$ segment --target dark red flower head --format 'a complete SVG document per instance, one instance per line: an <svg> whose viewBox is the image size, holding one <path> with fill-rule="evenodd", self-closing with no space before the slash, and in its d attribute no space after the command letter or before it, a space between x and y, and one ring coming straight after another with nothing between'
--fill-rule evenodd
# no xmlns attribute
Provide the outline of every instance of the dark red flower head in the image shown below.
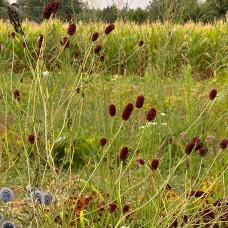
<svg viewBox="0 0 228 228"><path fill-rule="evenodd" d="M16 35L15 32L12 32L11 35L12 39L14 39Z"/></svg>
<svg viewBox="0 0 228 228"><path fill-rule="evenodd" d="M116 106L114 104L110 104L109 107L109 112L110 116L115 116L116 114Z"/></svg>
<svg viewBox="0 0 228 228"><path fill-rule="evenodd" d="M123 208L123 214L128 212L130 207L128 206L130 205L125 205Z"/></svg>
<svg viewBox="0 0 228 228"><path fill-rule="evenodd" d="M62 46L65 46L63 47L68 48L70 44L69 38L67 37L63 37L60 42Z"/></svg>
<svg viewBox="0 0 228 228"><path fill-rule="evenodd" d="M170 184L167 184L166 187L167 190L171 190L172 188Z"/></svg>
<svg viewBox="0 0 228 228"><path fill-rule="evenodd" d="M71 23L68 28L68 34L72 36L73 35L75 34L76 30L76 25L73 23Z"/></svg>
<svg viewBox="0 0 228 228"><path fill-rule="evenodd" d="M73 57L76 59L79 55L79 54L76 50L73 54Z"/></svg>
<svg viewBox="0 0 228 228"><path fill-rule="evenodd" d="M145 41L141 40L140 39L139 44L140 47L143 46L144 42Z"/></svg>
<svg viewBox="0 0 228 228"><path fill-rule="evenodd" d="M93 43L94 42L98 39L99 35L98 31L97 33L96 31L95 34L94 32L91 39Z"/></svg>
<svg viewBox="0 0 228 228"><path fill-rule="evenodd" d="M143 165L145 164L145 161L143 159L139 159L137 160L138 164Z"/></svg>
<svg viewBox="0 0 228 228"><path fill-rule="evenodd" d="M38 38L38 49L40 49L42 45L43 39L43 35L41 33Z"/></svg>
<svg viewBox="0 0 228 228"><path fill-rule="evenodd" d="M20 99L20 92L18 90L14 90L14 98L19 101Z"/></svg>
<svg viewBox="0 0 228 228"><path fill-rule="evenodd" d="M188 143L185 148L185 153L188 155L192 152L195 146L196 145L192 143Z"/></svg>
<svg viewBox="0 0 228 228"><path fill-rule="evenodd" d="M156 110L153 108L152 108L149 110L148 111L146 115L146 119L149 121L152 121L156 116Z"/></svg>
<svg viewBox="0 0 228 228"><path fill-rule="evenodd" d="M217 94L217 90L215 89L214 89L210 91L209 96L210 100L214 100Z"/></svg>
<svg viewBox="0 0 228 228"><path fill-rule="evenodd" d="M94 54L96 54L100 52L102 48L102 45L97 45L94 49Z"/></svg>
<svg viewBox="0 0 228 228"><path fill-rule="evenodd" d="M45 7L42 13L42 15L44 19L49 19L51 15L51 14L55 14L57 11L59 7L60 3L56 1L54 2L48 2Z"/></svg>
<svg viewBox="0 0 228 228"><path fill-rule="evenodd" d="M156 170L158 168L159 164L159 160L157 159L153 159L151 162L150 167L152 170Z"/></svg>
<svg viewBox="0 0 228 228"><path fill-rule="evenodd" d="M227 148L228 144L228 140L226 139L224 139L220 141L220 148L225 149Z"/></svg>
<svg viewBox="0 0 228 228"><path fill-rule="evenodd" d="M107 139L105 138L101 138L100 140L100 144L102 147L106 145L107 141Z"/></svg>
<svg viewBox="0 0 228 228"><path fill-rule="evenodd" d="M68 21L72 19L72 13L71 15L70 13L66 15L66 18Z"/></svg>
<svg viewBox="0 0 228 228"><path fill-rule="evenodd" d="M143 95L139 95L137 98L136 103L136 108L138 108L138 109L143 107L144 101L145 99Z"/></svg>
<svg viewBox="0 0 228 228"><path fill-rule="evenodd" d="M114 24L111 24L107 26L105 30L105 34L107 35L113 31L115 27Z"/></svg>
<svg viewBox="0 0 228 228"><path fill-rule="evenodd" d="M109 204L109 209L110 213L114 212L115 211L117 207L116 203L113 203Z"/></svg>
<svg viewBox="0 0 228 228"><path fill-rule="evenodd" d="M202 147L199 151L200 156L203 157L206 155L205 149Z"/></svg>
<svg viewBox="0 0 228 228"><path fill-rule="evenodd" d="M100 56L100 61L103 62L104 62L105 58L105 56L103 55Z"/></svg>
<svg viewBox="0 0 228 228"><path fill-rule="evenodd" d="M178 226L178 221L179 220L175 219L170 227L177 228Z"/></svg>
<svg viewBox="0 0 228 228"><path fill-rule="evenodd" d="M121 161L125 161L127 157L128 153L128 147L126 146L122 148L120 154L120 159Z"/></svg>
<svg viewBox="0 0 228 228"><path fill-rule="evenodd" d="M122 119L125 121L127 121L131 115L132 111L133 111L134 107L132 103L128 103L125 107L122 113Z"/></svg>
<svg viewBox="0 0 228 228"><path fill-rule="evenodd" d="M28 141L32 144L34 144L35 140L35 136L32 134L28 136Z"/></svg>

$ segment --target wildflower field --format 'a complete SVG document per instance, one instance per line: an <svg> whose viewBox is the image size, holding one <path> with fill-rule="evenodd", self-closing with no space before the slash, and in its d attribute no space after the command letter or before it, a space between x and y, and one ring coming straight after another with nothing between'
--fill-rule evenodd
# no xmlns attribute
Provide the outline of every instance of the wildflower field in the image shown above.
<svg viewBox="0 0 228 228"><path fill-rule="evenodd" d="M58 19L58 2L49 2L42 12L44 20L40 25L27 21L20 22L18 13L14 8L8 7L9 21L0 21L0 224L1 228L22 227L64 227L94 228L183 227L228 227L228 40L228 25L223 22L217 22L212 25L193 24L175 25L168 23L159 23L138 25L119 21L113 24L77 22L77 15L67 15L64 22Z"/></svg>

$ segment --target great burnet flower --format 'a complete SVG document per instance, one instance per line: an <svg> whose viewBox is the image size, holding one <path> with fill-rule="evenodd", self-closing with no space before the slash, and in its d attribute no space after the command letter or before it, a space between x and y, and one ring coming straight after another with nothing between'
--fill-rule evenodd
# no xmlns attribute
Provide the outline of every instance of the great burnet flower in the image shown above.
<svg viewBox="0 0 228 228"><path fill-rule="evenodd" d="M79 55L79 54L76 50L73 54L73 57L76 59Z"/></svg>
<svg viewBox="0 0 228 228"><path fill-rule="evenodd" d="M52 193L48 192L45 192L43 197L44 199L44 204L47 206L51 204L53 200L53 196Z"/></svg>
<svg viewBox="0 0 228 228"><path fill-rule="evenodd" d="M41 33L38 38L38 49L40 49L42 45L43 39L43 35Z"/></svg>
<svg viewBox="0 0 228 228"><path fill-rule="evenodd" d="M60 44L66 48L68 48L70 44L70 42L68 37L63 37L60 42Z"/></svg>
<svg viewBox="0 0 228 228"><path fill-rule="evenodd" d="M125 107L122 113L122 119L125 121L127 121L131 115L132 111L133 111L134 107L132 103L128 103Z"/></svg>
<svg viewBox="0 0 228 228"><path fill-rule="evenodd" d="M155 108L151 108L150 111L149 109L146 115L146 119L149 121L152 121L156 116L156 109Z"/></svg>
<svg viewBox="0 0 228 228"><path fill-rule="evenodd" d="M6 203L12 201L14 198L14 192L9 188L5 188L7 187L3 188L0 190L0 200L1 200Z"/></svg>
<svg viewBox="0 0 228 228"><path fill-rule="evenodd" d="M203 148L202 147L199 151L200 156L203 157L206 155L205 149Z"/></svg>
<svg viewBox="0 0 228 228"><path fill-rule="evenodd" d="M127 146L126 146L122 148L120 152L120 159L121 161L125 161L127 157L129 151Z"/></svg>
<svg viewBox="0 0 228 228"><path fill-rule="evenodd" d="M159 164L159 160L157 159L153 159L151 162L150 166L151 170L156 170L158 168Z"/></svg>
<svg viewBox="0 0 228 228"><path fill-rule="evenodd" d="M217 94L217 90L215 89L214 89L210 91L209 96L210 100L214 100Z"/></svg>
<svg viewBox="0 0 228 228"><path fill-rule="evenodd" d="M140 47L143 46L144 42L145 41L141 40L140 39L139 44Z"/></svg>
<svg viewBox="0 0 228 228"><path fill-rule="evenodd" d="M123 206L123 210L122 208L123 214L128 212L130 207L128 206L130 205L127 205Z"/></svg>
<svg viewBox="0 0 228 228"><path fill-rule="evenodd" d="M114 212L115 211L117 207L116 203L113 203L109 204L109 209L110 213Z"/></svg>
<svg viewBox="0 0 228 228"><path fill-rule="evenodd" d="M228 140L226 139L224 139L220 141L220 148L222 149L226 149L228 145Z"/></svg>
<svg viewBox="0 0 228 228"><path fill-rule="evenodd" d="M19 101L20 99L20 92L18 90L14 90L14 98Z"/></svg>
<svg viewBox="0 0 228 228"><path fill-rule="evenodd" d="M99 33L98 32L94 32L91 39L92 41L93 42L94 42L98 39L99 35Z"/></svg>
<svg viewBox="0 0 228 228"><path fill-rule="evenodd" d="M55 2L48 2L45 7L42 13L43 18L45 19L49 19L51 15L51 14L55 14L58 10L60 3L57 1L53 1Z"/></svg>
<svg viewBox="0 0 228 228"><path fill-rule="evenodd" d="M141 159L139 159L137 160L138 164L143 165L145 164L145 160Z"/></svg>
<svg viewBox="0 0 228 228"><path fill-rule="evenodd" d="M76 30L76 25L73 23L71 23L68 28L68 34L72 36L73 35L75 34Z"/></svg>
<svg viewBox="0 0 228 228"><path fill-rule="evenodd" d="M66 16L66 18L68 21L72 19L72 14L68 13Z"/></svg>
<svg viewBox="0 0 228 228"><path fill-rule="evenodd" d="M110 104L109 107L109 112L110 116L115 116L116 114L116 106L114 104Z"/></svg>
<svg viewBox="0 0 228 228"><path fill-rule="evenodd" d="M16 35L15 32L12 32L11 35L12 39L14 39Z"/></svg>
<svg viewBox="0 0 228 228"><path fill-rule="evenodd" d="M115 27L114 24L111 24L107 26L105 30L105 34L108 35L110 33L112 32L110 31L113 31Z"/></svg>
<svg viewBox="0 0 228 228"><path fill-rule="evenodd" d="M100 56L100 61L103 62L104 62L105 58L105 56L103 55Z"/></svg>
<svg viewBox="0 0 228 228"><path fill-rule="evenodd" d="M143 95L139 95L136 100L136 108L138 108L138 109L143 107L144 101L145 99Z"/></svg>
<svg viewBox="0 0 228 228"><path fill-rule="evenodd" d="M28 136L28 141L32 144L34 144L35 140L35 136L32 134Z"/></svg>
<svg viewBox="0 0 228 228"><path fill-rule="evenodd" d="M2 228L16 228L15 224L14 223L10 221L7 221L3 223L1 227Z"/></svg>
<svg viewBox="0 0 228 228"><path fill-rule="evenodd" d="M107 139L105 138L101 138L100 140L100 144L102 147L106 145L107 141Z"/></svg>
<svg viewBox="0 0 228 228"><path fill-rule="evenodd" d="M102 48L102 45L97 45L94 49L94 54L96 54L100 52Z"/></svg>

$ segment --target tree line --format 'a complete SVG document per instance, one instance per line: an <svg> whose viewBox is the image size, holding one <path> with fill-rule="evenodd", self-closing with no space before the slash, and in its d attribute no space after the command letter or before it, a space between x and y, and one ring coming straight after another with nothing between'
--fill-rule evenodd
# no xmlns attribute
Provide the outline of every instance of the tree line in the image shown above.
<svg viewBox="0 0 228 228"><path fill-rule="evenodd" d="M212 22L217 19L222 19L226 20L228 8L228 0L178 0L151 0L146 9L139 8L135 9L131 9L126 6L120 9L119 7L115 5L109 6L103 9L92 9L90 8L80 0L59 0L60 4L60 8L58 12L58 17L65 20L67 14L71 14L76 15L77 20L89 21L100 20L109 23L114 22L118 19L126 21L132 21L139 24L146 22L162 21L170 21L176 23L184 23L188 21L199 22ZM18 0L14 7L17 7L22 19L29 18L27 19L35 21L39 23L42 21L42 17L41 12L44 6L49 0ZM4 19L7 18L5 7L8 2L7 0L0 0L0 17Z"/></svg>

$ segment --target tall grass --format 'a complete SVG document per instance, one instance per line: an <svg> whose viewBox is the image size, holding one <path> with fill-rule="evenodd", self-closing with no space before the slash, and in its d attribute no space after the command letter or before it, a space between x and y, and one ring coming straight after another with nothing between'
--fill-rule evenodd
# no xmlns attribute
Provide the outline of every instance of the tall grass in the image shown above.
<svg viewBox="0 0 228 228"><path fill-rule="evenodd" d="M2 68L0 81L2 129L2 135L0 161L0 186L13 188L16 200L11 203L1 202L1 211L7 220L13 220L17 227L139 227L216 226L223 227L227 226L227 148L222 148L221 143L227 142L227 84L227 26L219 23L214 27L189 24L185 26L166 24L159 24L138 26L133 24L118 22L110 35L102 35L106 26L102 23L92 24L77 24L77 33L70 38L70 49L60 45L60 39L66 35L68 25L52 19L39 25L32 25L28 22L23 23L24 35L18 35L13 39L8 24L2 23L0 36L2 44L1 57ZM100 43L104 46L105 63L99 63L99 56L93 53L93 48ZM128 121L122 116L125 106L130 103L134 104L134 109ZM40 33L44 35L40 56L36 56L37 38ZM145 102L142 108L135 108L136 99L139 94L144 94ZM54 197L49 204L36 193L47 192ZM158 113L152 122L146 116L150 108L155 108ZM214 100L210 100L208 94L216 86L218 93ZM91 43L91 36L97 30L101 36L95 43ZM196 148L203 143L207 156L202 156ZM116 107L116 115L110 115L109 106L112 102ZM121 150L128 148L127 159L121 159ZM208 78L220 72L220 76L196 83L198 79ZM105 137L108 142L104 145L100 145L100 139ZM74 51L79 51L78 60L72 57ZM186 149L189 144L194 145L190 154ZM145 45L138 47L139 40L144 40ZM159 162L158 168L154 166L152 161ZM26 42L26 47L22 48L22 42ZM26 64L27 68L21 68L21 64Z"/></svg>

